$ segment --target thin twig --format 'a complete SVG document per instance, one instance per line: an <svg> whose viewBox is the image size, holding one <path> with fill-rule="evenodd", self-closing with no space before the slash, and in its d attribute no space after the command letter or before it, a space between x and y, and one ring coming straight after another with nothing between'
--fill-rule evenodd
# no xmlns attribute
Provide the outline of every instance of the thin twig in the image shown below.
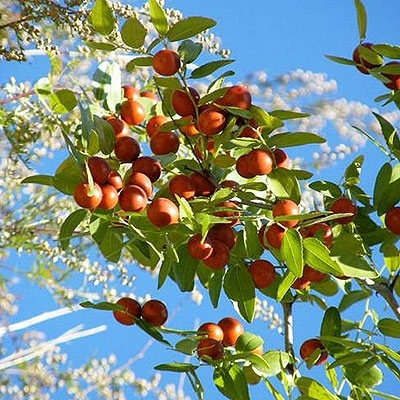
<svg viewBox="0 0 400 400"><path fill-rule="evenodd" d="M285 351L292 356L294 361L295 358L293 347L293 319L292 310L293 302L282 302L283 314L284 336ZM290 374L294 375L295 371L295 366L293 361L292 363L288 364L287 369L290 373Z"/></svg>

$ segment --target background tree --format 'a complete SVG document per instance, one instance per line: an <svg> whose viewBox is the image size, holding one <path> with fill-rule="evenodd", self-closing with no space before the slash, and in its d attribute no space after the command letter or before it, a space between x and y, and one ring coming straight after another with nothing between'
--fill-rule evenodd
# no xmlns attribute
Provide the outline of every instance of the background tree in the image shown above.
<svg viewBox="0 0 400 400"><path fill-rule="evenodd" d="M172 282L175 291L189 292L195 301L208 293L215 308L228 297L242 318L250 322L259 317L284 331L284 343L277 352L266 344L259 354L263 338L252 333L252 325L235 341L242 331L235 321L232 341L225 320L218 323L223 328L225 347L198 334L197 326L166 328L145 310L142 319L131 319L152 338L188 357L184 363L163 363L155 369L184 373L198 398L203 398L204 371L212 370L215 385L227 398L249 398L247 383L263 381L273 397L327 398L384 396L374 388L384 379L378 365L398 378L399 354L384 341L398 335L398 216L399 187L397 174L399 143L395 125L399 114L368 116L369 110L356 103L313 101L313 94L328 93L335 85L318 75L296 71L269 82L261 72L248 77L247 88L233 81L229 55L208 31L216 22L204 17L185 18L176 10L164 9L154 0L138 9L98 0L93 3L59 5L51 2L11 4L5 11L1 32L6 43L2 54L8 59L22 59L33 50L27 39L50 53L51 73L31 86L13 81L4 86L1 112L5 172L0 243L5 255L23 254L32 257L33 267L28 271L4 268L4 316L15 311L7 288L15 282L14 273L46 287L62 305L73 306L3 330L3 335L75 309L77 304L122 313L115 300L125 296L135 277L128 266L133 262L157 279L159 288ZM49 342L32 332L13 339L14 349L4 340L0 368L5 371L2 392L12 396L46 396L58 389L78 398L86 398L94 391L104 398L120 398L124 390L121 381L143 393L152 392L160 398L180 398L185 395L170 387L161 390L158 375L149 380L137 379L129 366L146 351L148 344L126 364L111 371L114 359L91 360L81 368L64 368L65 357L56 346L64 341L101 331L101 326L92 330L74 329ZM312 162L302 158L278 161L283 149L326 142L313 132L331 120L344 136L351 132L342 126L359 109L364 121L355 120L359 131L389 157L376 176L373 193L369 197L359 181L364 159L360 154L347 166L340 183L312 179L309 170L329 166L333 159L356 151L366 138L352 132L352 146L340 146L333 151L325 143ZM399 58L398 46L365 44L366 17L362 3L355 1L361 45L351 59L330 56L335 61L353 65L377 78L392 91L379 100L397 105L399 65L388 60ZM322 310L315 336L298 349L293 348L293 307L301 302ZM105 203L104 185L112 169L138 188L138 177L131 177L131 162L134 172L146 172L152 184L135 190L127 187ZM306 367L325 362L329 353L326 385L311 379ZM144 155L156 158L162 171L139 168L138 143ZM372 294L377 293L393 311L392 317L378 316ZM344 311L363 302L361 321L343 319ZM282 320L266 305L265 296L283 306ZM157 114L168 118L157 133L148 123ZM53 175L37 162L54 158L58 165ZM178 175L188 185L182 193L182 183L173 191L169 182ZM212 255L192 253L189 242L197 249L208 244ZM123 72L134 73L134 87L120 88L126 82ZM232 242L218 245L222 230L231 236ZM76 50L70 47L72 37L78 34L84 42L75 42ZM157 212L165 206L173 224ZM302 105L304 96L310 96L312 104ZM14 190L23 176L23 191ZM377 138L371 135L372 126L382 135ZM27 171L35 165L41 175ZM141 305L149 300L138 298Z"/></svg>

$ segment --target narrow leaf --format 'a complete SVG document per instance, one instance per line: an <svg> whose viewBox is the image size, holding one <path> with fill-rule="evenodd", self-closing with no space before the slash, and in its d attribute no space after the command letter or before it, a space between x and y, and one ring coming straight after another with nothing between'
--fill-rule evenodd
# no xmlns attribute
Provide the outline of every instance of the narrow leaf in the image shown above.
<svg viewBox="0 0 400 400"><path fill-rule="evenodd" d="M235 60L220 60L216 61L212 61L201 66L193 70L190 76L190 78L195 79L197 79L205 77L210 75L215 72L215 71L232 63Z"/></svg>
<svg viewBox="0 0 400 400"><path fill-rule="evenodd" d="M202 17L193 16L181 20L172 26L170 28L167 35L168 39L172 42L187 39L196 35L216 25L216 21L211 19Z"/></svg>
<svg viewBox="0 0 400 400"><path fill-rule="evenodd" d="M288 229L284 235L282 244L281 253L287 265L290 272L297 277L301 277L303 273L303 268L304 264L303 255L302 241L301 236L297 230L293 229Z"/></svg>
<svg viewBox="0 0 400 400"><path fill-rule="evenodd" d="M21 184L25 184L30 183L43 185L48 186L53 186L53 176L49 175L35 175L24 178L21 182Z"/></svg>
<svg viewBox="0 0 400 400"><path fill-rule="evenodd" d="M354 0L354 4L356 9L357 16L357 20L359 36L359 40L362 41L366 36L367 20L367 16L363 3L359 0Z"/></svg>
<svg viewBox="0 0 400 400"><path fill-rule="evenodd" d="M165 36L165 35L168 31L168 22L164 11L160 4L159 4L157 0L148 0L150 15L151 21L153 25L159 34L161 36Z"/></svg>
<svg viewBox="0 0 400 400"><path fill-rule="evenodd" d="M61 247L64 251L68 247L73 234L78 225L85 219L88 214L88 210L84 209L78 209L71 213L63 222L61 226L59 235Z"/></svg>

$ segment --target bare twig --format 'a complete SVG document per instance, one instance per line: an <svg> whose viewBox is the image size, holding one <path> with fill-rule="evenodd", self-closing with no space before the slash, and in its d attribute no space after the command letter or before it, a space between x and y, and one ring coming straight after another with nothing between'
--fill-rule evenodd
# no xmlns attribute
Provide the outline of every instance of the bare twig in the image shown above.
<svg viewBox="0 0 400 400"><path fill-rule="evenodd" d="M285 351L292 356L294 361L295 358L293 347L293 319L292 310L293 302L282 302L283 314L284 335ZM290 363L287 367L288 370L293 376L295 372L295 368L294 363Z"/></svg>

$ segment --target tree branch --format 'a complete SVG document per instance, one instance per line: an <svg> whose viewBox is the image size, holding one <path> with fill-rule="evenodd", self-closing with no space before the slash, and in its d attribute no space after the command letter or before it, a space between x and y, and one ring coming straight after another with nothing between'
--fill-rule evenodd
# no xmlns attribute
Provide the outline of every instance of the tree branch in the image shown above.
<svg viewBox="0 0 400 400"><path fill-rule="evenodd" d="M282 302L283 314L284 337L285 351L292 356L294 361L295 358L293 347L293 319L292 310L293 302ZM287 367L288 370L293 376L295 372L295 368L294 363L290 363Z"/></svg>

